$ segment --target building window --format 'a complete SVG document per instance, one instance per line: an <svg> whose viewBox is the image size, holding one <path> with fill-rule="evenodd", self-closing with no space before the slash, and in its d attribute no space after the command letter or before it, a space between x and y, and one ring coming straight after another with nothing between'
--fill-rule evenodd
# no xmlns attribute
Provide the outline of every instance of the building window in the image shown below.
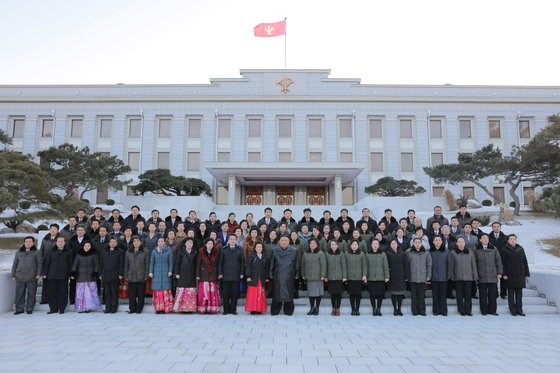
<svg viewBox="0 0 560 373"><path fill-rule="evenodd" d="M431 166L437 166L443 164L443 153L431 153Z"/></svg>
<svg viewBox="0 0 560 373"><path fill-rule="evenodd" d="M16 119L12 119L12 127L10 133L11 137L14 138L23 138L25 121L26 120L18 118Z"/></svg>
<svg viewBox="0 0 560 373"><path fill-rule="evenodd" d="M231 138L231 119L229 118L222 118L218 120L218 137L221 138Z"/></svg>
<svg viewBox="0 0 560 373"><path fill-rule="evenodd" d="M322 152L310 152L309 155L309 161L312 162L322 162Z"/></svg>
<svg viewBox="0 0 560 373"><path fill-rule="evenodd" d="M493 193L496 197L494 200L494 204L506 203L505 202L505 188L503 187L493 187Z"/></svg>
<svg viewBox="0 0 560 373"><path fill-rule="evenodd" d="M465 197L468 199L474 199L475 197L475 188L473 187L463 187L463 197Z"/></svg>
<svg viewBox="0 0 560 373"><path fill-rule="evenodd" d="M520 120L519 123L519 137L522 138L530 138L530 122L527 120Z"/></svg>
<svg viewBox="0 0 560 373"><path fill-rule="evenodd" d="M430 129L430 137L433 139L439 139L443 138L442 129L442 121L440 120L431 120L429 121Z"/></svg>
<svg viewBox="0 0 560 373"><path fill-rule="evenodd" d="M384 168L383 159L383 153L379 152L375 152L370 154L371 162L371 171L374 172L383 172Z"/></svg>
<svg viewBox="0 0 560 373"><path fill-rule="evenodd" d="M188 121L188 137L191 138L200 138L201 136L201 119L199 118L189 118Z"/></svg>
<svg viewBox="0 0 560 373"><path fill-rule="evenodd" d="M53 119L44 119L42 120L41 137L48 138L49 138L53 136L53 129L54 123Z"/></svg>
<svg viewBox="0 0 560 373"><path fill-rule="evenodd" d="M51 166L50 162L49 162L45 159L44 158L40 158L39 161L40 168L44 170L49 169Z"/></svg>
<svg viewBox="0 0 560 373"><path fill-rule="evenodd" d="M129 133L129 138L140 138L141 136L141 119L130 119L129 122L129 128L128 135Z"/></svg>
<svg viewBox="0 0 560 373"><path fill-rule="evenodd" d="M400 134L400 138L412 138L412 120L408 119L401 119L399 122Z"/></svg>
<svg viewBox="0 0 560 373"><path fill-rule="evenodd" d="M348 118L343 118L339 119L339 136L342 138L351 138L352 136L352 119Z"/></svg>
<svg viewBox="0 0 560 373"><path fill-rule="evenodd" d="M260 162L261 160L261 153L259 152L248 152L248 162Z"/></svg>
<svg viewBox="0 0 560 373"><path fill-rule="evenodd" d="M218 162L230 162L231 154L230 152L218 152Z"/></svg>
<svg viewBox="0 0 560 373"><path fill-rule="evenodd" d="M82 137L83 121L82 119L72 119L71 122L71 132L70 136L76 138Z"/></svg>
<svg viewBox="0 0 560 373"><path fill-rule="evenodd" d="M370 138L382 138L383 131L382 130L382 120L380 119L370 119L369 122L370 134Z"/></svg>
<svg viewBox="0 0 560 373"><path fill-rule="evenodd" d="M187 171L199 171L200 169L200 153L198 152L189 152L187 155L188 159L187 160Z"/></svg>
<svg viewBox="0 0 560 373"><path fill-rule="evenodd" d="M101 204L105 204L108 198L108 189L106 186L105 188L97 189L96 194L96 203Z"/></svg>
<svg viewBox="0 0 560 373"><path fill-rule="evenodd" d="M489 126L489 137L492 139L497 139L501 138L501 134L500 121L498 120L489 120L488 124Z"/></svg>
<svg viewBox="0 0 560 373"><path fill-rule="evenodd" d="M312 138L321 138L322 136L322 120L320 119L309 119L309 137Z"/></svg>
<svg viewBox="0 0 560 373"><path fill-rule="evenodd" d="M170 153L168 152L158 152L157 157L157 168L160 169L169 169L170 167Z"/></svg>
<svg viewBox="0 0 560 373"><path fill-rule="evenodd" d="M248 137L251 138L259 138L262 136L261 133L261 120L259 119L249 119L248 122Z"/></svg>
<svg viewBox="0 0 560 373"><path fill-rule="evenodd" d="M161 138L170 138L171 136L171 119L165 119L161 118L163 119L159 119L158 132L158 137Z"/></svg>
<svg viewBox="0 0 560 373"><path fill-rule="evenodd" d="M128 155L128 164L132 171L137 171L139 170L140 162L140 153L138 152L129 152Z"/></svg>
<svg viewBox="0 0 560 373"><path fill-rule="evenodd" d="M278 124L278 136L282 138L288 138L292 137L291 119L279 119Z"/></svg>
<svg viewBox="0 0 560 373"><path fill-rule="evenodd" d="M349 163L350 163L353 161L352 152L340 152L340 162Z"/></svg>
<svg viewBox="0 0 560 373"><path fill-rule="evenodd" d="M443 197L444 193L444 187L439 186L436 186L432 187L432 195L435 197Z"/></svg>
<svg viewBox="0 0 560 373"><path fill-rule="evenodd" d="M101 119L100 122L100 137L105 138L110 138L111 136L111 130L112 120L110 119Z"/></svg>
<svg viewBox="0 0 560 373"><path fill-rule="evenodd" d="M291 152L279 152L278 155L278 161L281 162L291 162Z"/></svg>
<svg viewBox="0 0 560 373"><path fill-rule="evenodd" d="M460 131L460 138L463 139L469 139L472 137L471 130L471 121L469 120L461 120L459 121Z"/></svg>
<svg viewBox="0 0 560 373"><path fill-rule="evenodd" d="M401 153L401 171L404 172L412 172L414 171L413 158L413 153L409 153L407 152L405 153Z"/></svg>
<svg viewBox="0 0 560 373"><path fill-rule="evenodd" d="M137 194L134 189L134 186L129 185L127 186L126 195L129 196L133 196L137 195Z"/></svg>
<svg viewBox="0 0 560 373"><path fill-rule="evenodd" d="M529 192L534 192L534 188L532 187L523 187L523 203L525 206L529 205L529 198L526 198Z"/></svg>

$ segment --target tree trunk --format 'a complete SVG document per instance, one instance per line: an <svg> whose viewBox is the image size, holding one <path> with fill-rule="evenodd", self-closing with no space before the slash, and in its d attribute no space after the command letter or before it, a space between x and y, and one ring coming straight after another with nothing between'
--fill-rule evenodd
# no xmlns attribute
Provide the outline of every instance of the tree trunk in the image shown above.
<svg viewBox="0 0 560 373"><path fill-rule="evenodd" d="M515 193L520 184L520 182L515 183L507 182L509 183L511 187L509 191L510 196L511 196L515 203L514 214L515 216L519 216L520 208L520 201L519 196Z"/></svg>

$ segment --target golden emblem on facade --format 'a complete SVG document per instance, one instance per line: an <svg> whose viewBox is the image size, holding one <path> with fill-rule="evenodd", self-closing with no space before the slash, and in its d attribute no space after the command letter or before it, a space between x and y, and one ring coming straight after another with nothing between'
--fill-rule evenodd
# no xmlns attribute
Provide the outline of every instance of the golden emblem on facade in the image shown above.
<svg viewBox="0 0 560 373"><path fill-rule="evenodd" d="M287 93L289 92L289 86L294 83L291 79L287 77L284 77L280 79L275 83L278 85L282 88L281 91L281 92L286 94Z"/></svg>

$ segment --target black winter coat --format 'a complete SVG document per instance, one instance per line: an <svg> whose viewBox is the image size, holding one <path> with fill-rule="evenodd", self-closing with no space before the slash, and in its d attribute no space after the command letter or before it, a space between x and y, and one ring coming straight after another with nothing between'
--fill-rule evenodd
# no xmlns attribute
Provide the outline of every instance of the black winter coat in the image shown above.
<svg viewBox="0 0 560 373"><path fill-rule="evenodd" d="M83 250L79 251L74 261L72 268L72 274L75 278L77 282L89 282L93 281L97 279L99 275L99 256L93 248L86 252Z"/></svg>
<svg viewBox="0 0 560 373"><path fill-rule="evenodd" d="M247 260L245 273L246 277L252 280L246 284L249 286L257 286L259 279L261 282L261 286L265 286L266 279L268 278L270 269L270 259L263 252L260 260L258 256L254 251L248 258Z"/></svg>
<svg viewBox="0 0 560 373"><path fill-rule="evenodd" d="M223 281L240 281L240 276L244 274L245 266L245 260L243 251L241 247L237 245L232 249L229 245L223 247L220 251L219 261L218 266L218 275L223 276Z"/></svg>
<svg viewBox="0 0 560 373"><path fill-rule="evenodd" d="M523 247L517 244L515 247L511 247L508 243L503 251L504 255L502 258L503 270L503 276L507 276L507 280L505 282L507 288L526 288L526 281L525 277L530 277L528 262Z"/></svg>
<svg viewBox="0 0 560 373"><path fill-rule="evenodd" d="M120 276L124 276L124 251L117 247L112 250L109 248L104 249L101 254L100 271L100 275L103 281L118 281Z"/></svg>
<svg viewBox="0 0 560 373"><path fill-rule="evenodd" d="M70 273L72 268L73 262L71 251L67 248L60 250L56 247L45 256L43 275L46 276L48 280L66 280L70 277Z"/></svg>
<svg viewBox="0 0 560 373"><path fill-rule="evenodd" d="M180 276L177 282L177 287L184 288L196 288L196 267L198 252L193 246L190 255L183 246L178 252L174 261L175 274Z"/></svg>
<svg viewBox="0 0 560 373"><path fill-rule="evenodd" d="M399 249L395 253L391 248L386 253L388 262L390 278L389 285L389 291L404 291L406 286L405 282L406 274L406 266L407 256L405 252Z"/></svg>

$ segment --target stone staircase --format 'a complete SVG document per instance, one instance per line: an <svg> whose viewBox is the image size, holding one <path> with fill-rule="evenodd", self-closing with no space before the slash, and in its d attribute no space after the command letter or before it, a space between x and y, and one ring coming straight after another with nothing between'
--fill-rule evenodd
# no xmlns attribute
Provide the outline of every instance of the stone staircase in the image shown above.
<svg viewBox="0 0 560 373"><path fill-rule="evenodd" d="M523 309L526 314L554 314L558 313L557 307L548 301L546 297L535 289L523 289ZM299 291L299 299L294 299L295 307L294 315L305 315L309 310L309 302L306 291ZM360 310L362 316L373 314L369 299L369 294L364 290ZM326 291L320 306L320 315L330 315L331 310L330 297ZM393 310L389 293L387 293L386 298L383 303L382 314L388 316L393 316ZM411 315L410 304L410 293L406 292L402 307L402 311L406 317ZM341 315L350 315L351 311L348 297L346 293L343 296L341 308ZM509 315L507 300L498 298L498 313L501 315ZM47 312L49 309L47 304L39 304L40 300L41 289L39 285L35 310L39 312ZM458 315L456 299L448 299L448 315ZM432 303L431 292L429 289L426 293L426 311L429 316L432 310ZM145 314L154 312L151 302L153 298L146 298L144 310ZM128 309L128 299L119 299L119 312L126 312ZM473 314L480 315L479 303L478 299L473 299ZM241 314L245 313L244 308L245 300L239 298L237 312ZM74 312L73 306L68 305L66 312ZM268 312L270 312L270 299L268 299Z"/></svg>

